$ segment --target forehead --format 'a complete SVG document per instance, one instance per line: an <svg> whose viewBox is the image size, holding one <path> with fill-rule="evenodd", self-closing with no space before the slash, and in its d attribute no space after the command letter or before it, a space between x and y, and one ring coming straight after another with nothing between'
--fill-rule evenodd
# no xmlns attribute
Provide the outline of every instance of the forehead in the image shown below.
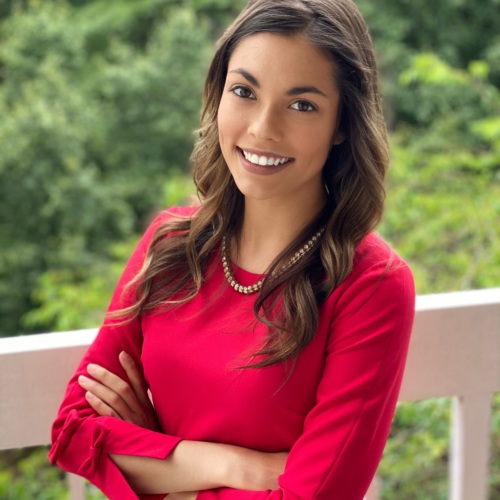
<svg viewBox="0 0 500 500"><path fill-rule="evenodd" d="M241 40L238 44L230 57L228 71L239 68L243 68L256 76L272 75L276 83L287 80L293 80L293 83L306 83L304 80L310 83L335 86L335 65L325 50L314 45L301 35L285 35L270 33L257 33Z"/></svg>

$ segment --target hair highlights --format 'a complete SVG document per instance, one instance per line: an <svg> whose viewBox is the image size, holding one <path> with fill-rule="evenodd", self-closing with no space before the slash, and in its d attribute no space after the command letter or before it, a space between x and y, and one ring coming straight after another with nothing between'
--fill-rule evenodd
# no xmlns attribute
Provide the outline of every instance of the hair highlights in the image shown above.
<svg viewBox="0 0 500 500"><path fill-rule="evenodd" d="M263 32L292 36L303 36L328 54L336 70L336 84L340 92L341 100L338 130L346 139L333 147L323 169L323 179L330 198L325 209L276 259L269 271L282 266L321 226L326 226L320 245L274 281L266 280L255 303L255 317L269 327L267 342L255 355L263 355L263 360L249 367L262 367L293 358L314 338L318 322L318 307L351 271L356 246L378 223L382 216L385 193L383 183L389 160L386 129L379 95L376 63L371 39L366 24L352 0L251 0L220 40L205 83L199 139L192 154L195 182L202 204L193 217L168 223L159 228L153 240L143 268L132 284L137 286L137 303L120 313L124 316L133 317L162 306L174 307L193 298L202 285L210 257L219 250L222 235L236 234L239 230L244 208L243 197L235 185L221 152L217 123L217 113L225 83L229 59L241 39Z"/></svg>

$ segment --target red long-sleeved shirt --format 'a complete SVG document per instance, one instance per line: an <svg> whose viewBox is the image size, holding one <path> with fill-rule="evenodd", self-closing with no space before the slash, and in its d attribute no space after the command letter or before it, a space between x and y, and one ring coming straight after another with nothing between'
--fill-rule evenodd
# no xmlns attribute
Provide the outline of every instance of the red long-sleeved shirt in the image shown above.
<svg viewBox="0 0 500 500"><path fill-rule="evenodd" d="M414 286L410 268L377 236L371 233L358 245L352 272L319 308L319 325L314 339L301 353L290 379L282 386L288 372L282 364L260 369L238 370L237 366L251 361L244 357L256 351L267 329L255 321L253 310L255 295L245 296L233 290L225 281L219 256L214 258L209 278L193 300L170 311L146 315L122 326L103 326L85 355L71 380L53 428L53 443L49 459L64 469L85 476L111 499L125 500L138 498L108 454L122 454L165 459L181 439L228 443L267 452L290 451L285 471L279 478L280 489L271 491L247 491L225 488L203 491L198 494L198 500L290 499L315 500L362 500L374 475L389 432L403 373L414 314ZM153 432L114 418L98 416L86 401L77 380L89 363L97 363L126 379L117 355L123 350L129 353L143 371L151 392L163 433ZM164 211L149 227L127 265L111 302L110 311L122 307L132 300L132 290L122 298L123 286L139 271L154 230L171 215ZM254 284L258 276L233 266L237 280L244 285ZM189 216L193 208L182 208L176 212Z"/></svg>

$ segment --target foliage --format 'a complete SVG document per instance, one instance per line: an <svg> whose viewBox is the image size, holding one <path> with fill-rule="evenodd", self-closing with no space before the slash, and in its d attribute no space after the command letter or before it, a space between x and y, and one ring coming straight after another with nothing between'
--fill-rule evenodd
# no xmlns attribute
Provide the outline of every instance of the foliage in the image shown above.
<svg viewBox="0 0 500 500"><path fill-rule="evenodd" d="M0 10L0 225L0 333L92 327L99 323L118 276L147 220L158 208L182 203L193 187L185 173L199 111L201 87L212 44L230 18L238 12L245 0L2 0ZM368 20L377 49L387 119L391 130L392 157L386 214L380 231L412 265L419 293L500 286L500 46L498 1L361 0L356 2ZM384 500L447 497L449 399L399 405L380 469ZM0 455L0 498L66 498L60 471L40 465L46 461L46 448L36 452L15 451ZM490 498L500 497L500 395L494 401ZM88 498L102 498L89 486Z"/></svg>
<svg viewBox="0 0 500 500"><path fill-rule="evenodd" d="M34 297L39 305L24 316L25 324L34 326L42 324L51 324L56 331L64 331L88 328L92 328L101 323L115 285L119 278L126 262L135 247L138 240L138 235L124 242L113 243L106 254L106 259L91 262L85 270L84 277L79 281L75 281L74 269L50 269L41 275L34 292ZM193 202L190 197L193 190L192 180L184 176L172 177L165 186L164 193L165 206L176 206Z"/></svg>
<svg viewBox="0 0 500 500"><path fill-rule="evenodd" d="M438 400L399 404L393 423L390 438L386 446L383 459L378 469L378 473L382 479L382 499L387 500L395 500L403 498L407 500L429 498L436 500L446 500L448 496L448 470L447 459L449 443L448 436L450 420L450 399L445 399Z"/></svg>
<svg viewBox="0 0 500 500"><path fill-rule="evenodd" d="M170 176L186 168L193 141L192 131L197 123L201 89L210 48L208 29L189 9L169 10L169 16L159 18L143 51L117 40L112 40L106 52L89 56L86 50L85 30L73 20L73 11L67 3L32 2L27 10L17 9L3 22L0 43L0 62L3 78L0 88L0 115L10 117L0 123L0 208L0 245L4 250L0 255L0 334L13 334L28 329L46 329L55 327L55 323L32 315L23 323L22 316L34 308L44 292L32 292L37 287L70 281L80 283L90 277L89 272L108 262L107 252L113 242L126 240L142 227L141 222L160 200L163 186ZM51 278L42 277L45 271L51 273ZM52 314L44 318L56 320Z"/></svg>
<svg viewBox="0 0 500 500"><path fill-rule="evenodd" d="M20 450L14 450L0 453L0 500L24 500L28 499L45 500L64 500L68 498L67 490L63 480L64 474L58 469L54 467L47 467L47 446ZM43 489L39 485L44 485Z"/></svg>
<svg viewBox="0 0 500 500"><path fill-rule="evenodd" d="M488 81L488 65L483 62L472 62L467 70L454 69L435 55L423 53L415 57L407 70L400 75L400 85L409 93L400 113L412 116L392 135L393 169L390 176L387 215L381 229L384 234L412 264L415 271L419 293L499 286L500 282L500 228L497 222L500 217L500 121L497 116L500 109L500 94L497 88Z"/></svg>

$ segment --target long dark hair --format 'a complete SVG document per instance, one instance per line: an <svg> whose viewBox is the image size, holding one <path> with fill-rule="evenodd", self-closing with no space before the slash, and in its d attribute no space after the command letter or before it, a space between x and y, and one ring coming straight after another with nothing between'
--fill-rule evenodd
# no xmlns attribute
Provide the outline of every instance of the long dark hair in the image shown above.
<svg viewBox="0 0 500 500"><path fill-rule="evenodd" d="M323 179L329 195L327 205L321 213L273 262L254 305L256 319L268 325L267 341L254 355L264 355L261 362L249 365L254 368L270 365L294 358L314 337L318 323L318 307L351 272L356 245L378 224L382 216L385 193L383 183L388 164L387 136L378 89L377 71L372 42L365 22L352 0L251 0L221 38L206 79L199 139L192 154L195 183L202 204L192 217L168 222L158 229L152 241L143 268L130 285L136 287L137 302L118 314L130 318L161 307L174 307L195 297L203 282L209 261L214 252L218 252L223 235L232 235L240 229L244 207L243 196L236 186L222 155L218 137L217 114L226 78L229 60L235 48L241 40L254 34L265 32L289 36L302 36L329 55L336 69L336 85L340 92L339 129L346 138L342 143L333 147L323 169ZM270 279L273 270L281 268L310 237L324 225L325 230L318 246L276 279Z"/></svg>

